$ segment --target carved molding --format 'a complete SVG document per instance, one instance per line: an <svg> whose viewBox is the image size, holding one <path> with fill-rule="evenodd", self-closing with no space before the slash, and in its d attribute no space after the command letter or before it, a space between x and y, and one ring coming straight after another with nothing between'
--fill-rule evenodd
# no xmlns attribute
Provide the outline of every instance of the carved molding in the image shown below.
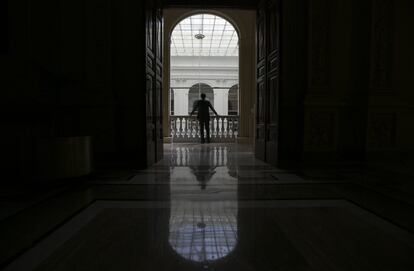
<svg viewBox="0 0 414 271"><path fill-rule="evenodd" d="M162 117L162 105L161 101L162 89L162 82L157 80L156 81L156 89L155 87L156 93L155 98L156 98L158 102L156 104L156 117L159 121Z"/></svg>
<svg viewBox="0 0 414 271"><path fill-rule="evenodd" d="M257 123L264 123L266 120L266 99L265 80L258 82L257 87L257 104L258 102L257 111Z"/></svg>
<svg viewBox="0 0 414 271"><path fill-rule="evenodd" d="M279 13L280 9L279 5L279 1L272 1L268 8L267 25L268 33L268 54L271 55L279 51L279 34L280 15Z"/></svg>
<svg viewBox="0 0 414 271"><path fill-rule="evenodd" d="M161 63L163 55L161 54L163 53L162 46L163 30L162 11L158 9L157 11L156 22L156 50L157 58Z"/></svg>
<svg viewBox="0 0 414 271"><path fill-rule="evenodd" d="M153 98L154 84L154 80L152 75L147 74L146 79L146 110L147 120L152 121L154 116L153 113Z"/></svg>
<svg viewBox="0 0 414 271"><path fill-rule="evenodd" d="M154 52L154 47L153 49L154 41L154 15L152 11L153 10L147 10L146 15L146 41L147 49L148 49L152 52Z"/></svg>
<svg viewBox="0 0 414 271"><path fill-rule="evenodd" d="M335 135L336 119L336 115L335 111L315 111L308 113L306 124L305 141L305 145L306 149L311 150L330 150L334 149L335 145Z"/></svg>
<svg viewBox="0 0 414 271"><path fill-rule="evenodd" d="M265 22L264 18L260 18L259 20L258 18L258 24L257 43L258 47L257 52L258 56L257 57L258 61L264 59L265 55Z"/></svg>
<svg viewBox="0 0 414 271"><path fill-rule="evenodd" d="M278 109L279 89L279 80L278 75L277 73L267 79L269 80L268 84L269 92L269 99L268 103L269 107L269 123L273 123L273 124L278 122L278 113L279 107Z"/></svg>
<svg viewBox="0 0 414 271"><path fill-rule="evenodd" d="M372 39L371 62L371 84L372 94L390 94L392 91L391 85L392 67L392 49L394 27L393 23L394 17L394 0L372 0L372 8L373 12L372 17Z"/></svg>

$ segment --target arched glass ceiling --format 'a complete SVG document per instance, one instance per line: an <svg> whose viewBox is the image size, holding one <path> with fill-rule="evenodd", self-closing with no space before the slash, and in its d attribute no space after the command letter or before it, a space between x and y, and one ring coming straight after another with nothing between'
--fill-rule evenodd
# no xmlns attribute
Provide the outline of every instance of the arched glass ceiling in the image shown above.
<svg viewBox="0 0 414 271"><path fill-rule="evenodd" d="M179 23L174 29L171 36L171 56L238 56L238 35L232 24L220 17L209 14L198 14L186 18ZM202 34L205 38L196 38L196 34Z"/></svg>

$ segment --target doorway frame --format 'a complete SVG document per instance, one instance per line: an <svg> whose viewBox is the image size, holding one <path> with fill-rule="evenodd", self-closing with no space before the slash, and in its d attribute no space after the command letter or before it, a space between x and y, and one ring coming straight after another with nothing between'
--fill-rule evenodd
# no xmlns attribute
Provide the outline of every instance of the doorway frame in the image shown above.
<svg viewBox="0 0 414 271"><path fill-rule="evenodd" d="M163 66L164 71L163 84L163 131L164 142L168 142L169 136L170 106L169 102L170 74L170 39L172 32L178 23L184 19L190 16L203 13L219 16L231 23L236 30L239 38L239 109L240 122L238 143L254 144L255 139L256 91L256 54L251 52L256 52L256 41L255 37L256 33L256 10L212 9L173 8L172 8L164 8L164 43Z"/></svg>

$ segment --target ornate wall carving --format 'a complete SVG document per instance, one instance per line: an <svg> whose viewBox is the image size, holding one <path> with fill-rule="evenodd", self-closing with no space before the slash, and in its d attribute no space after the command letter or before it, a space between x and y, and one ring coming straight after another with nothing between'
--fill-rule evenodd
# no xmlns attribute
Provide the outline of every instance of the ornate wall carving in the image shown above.
<svg viewBox="0 0 414 271"><path fill-rule="evenodd" d="M392 92L391 86L392 66L392 44L393 38L394 0L372 0L372 7L373 12L372 17L372 33L371 78L371 88L373 94L388 94Z"/></svg>
<svg viewBox="0 0 414 271"><path fill-rule="evenodd" d="M368 130L368 148L372 150L377 150L390 149L395 148L396 144L396 113L392 112L381 112L377 113L371 113L369 117Z"/></svg>
<svg viewBox="0 0 414 271"><path fill-rule="evenodd" d="M257 135L255 145L255 149L256 157L263 160L275 166L278 162L278 152L277 145L278 141L279 125L279 65L280 61L279 57L280 43L280 17L281 9L279 0L262 0L259 4L257 15L257 38L256 40L258 48L257 66L257 96L256 101L257 125Z"/></svg>
<svg viewBox="0 0 414 271"><path fill-rule="evenodd" d="M154 15L152 11L153 10L148 10L148 12L146 12L146 41L147 49L149 49L153 54L154 32Z"/></svg>

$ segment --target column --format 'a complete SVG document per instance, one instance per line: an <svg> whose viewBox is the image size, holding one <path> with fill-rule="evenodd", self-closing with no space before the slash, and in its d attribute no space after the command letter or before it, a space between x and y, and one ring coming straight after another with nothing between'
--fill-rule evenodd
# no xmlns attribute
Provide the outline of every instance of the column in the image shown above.
<svg viewBox="0 0 414 271"><path fill-rule="evenodd" d="M187 89L174 89L174 115L188 115L188 96L189 90Z"/></svg>
<svg viewBox="0 0 414 271"><path fill-rule="evenodd" d="M221 115L228 115L228 97L229 89L214 89L214 107L218 114Z"/></svg>

